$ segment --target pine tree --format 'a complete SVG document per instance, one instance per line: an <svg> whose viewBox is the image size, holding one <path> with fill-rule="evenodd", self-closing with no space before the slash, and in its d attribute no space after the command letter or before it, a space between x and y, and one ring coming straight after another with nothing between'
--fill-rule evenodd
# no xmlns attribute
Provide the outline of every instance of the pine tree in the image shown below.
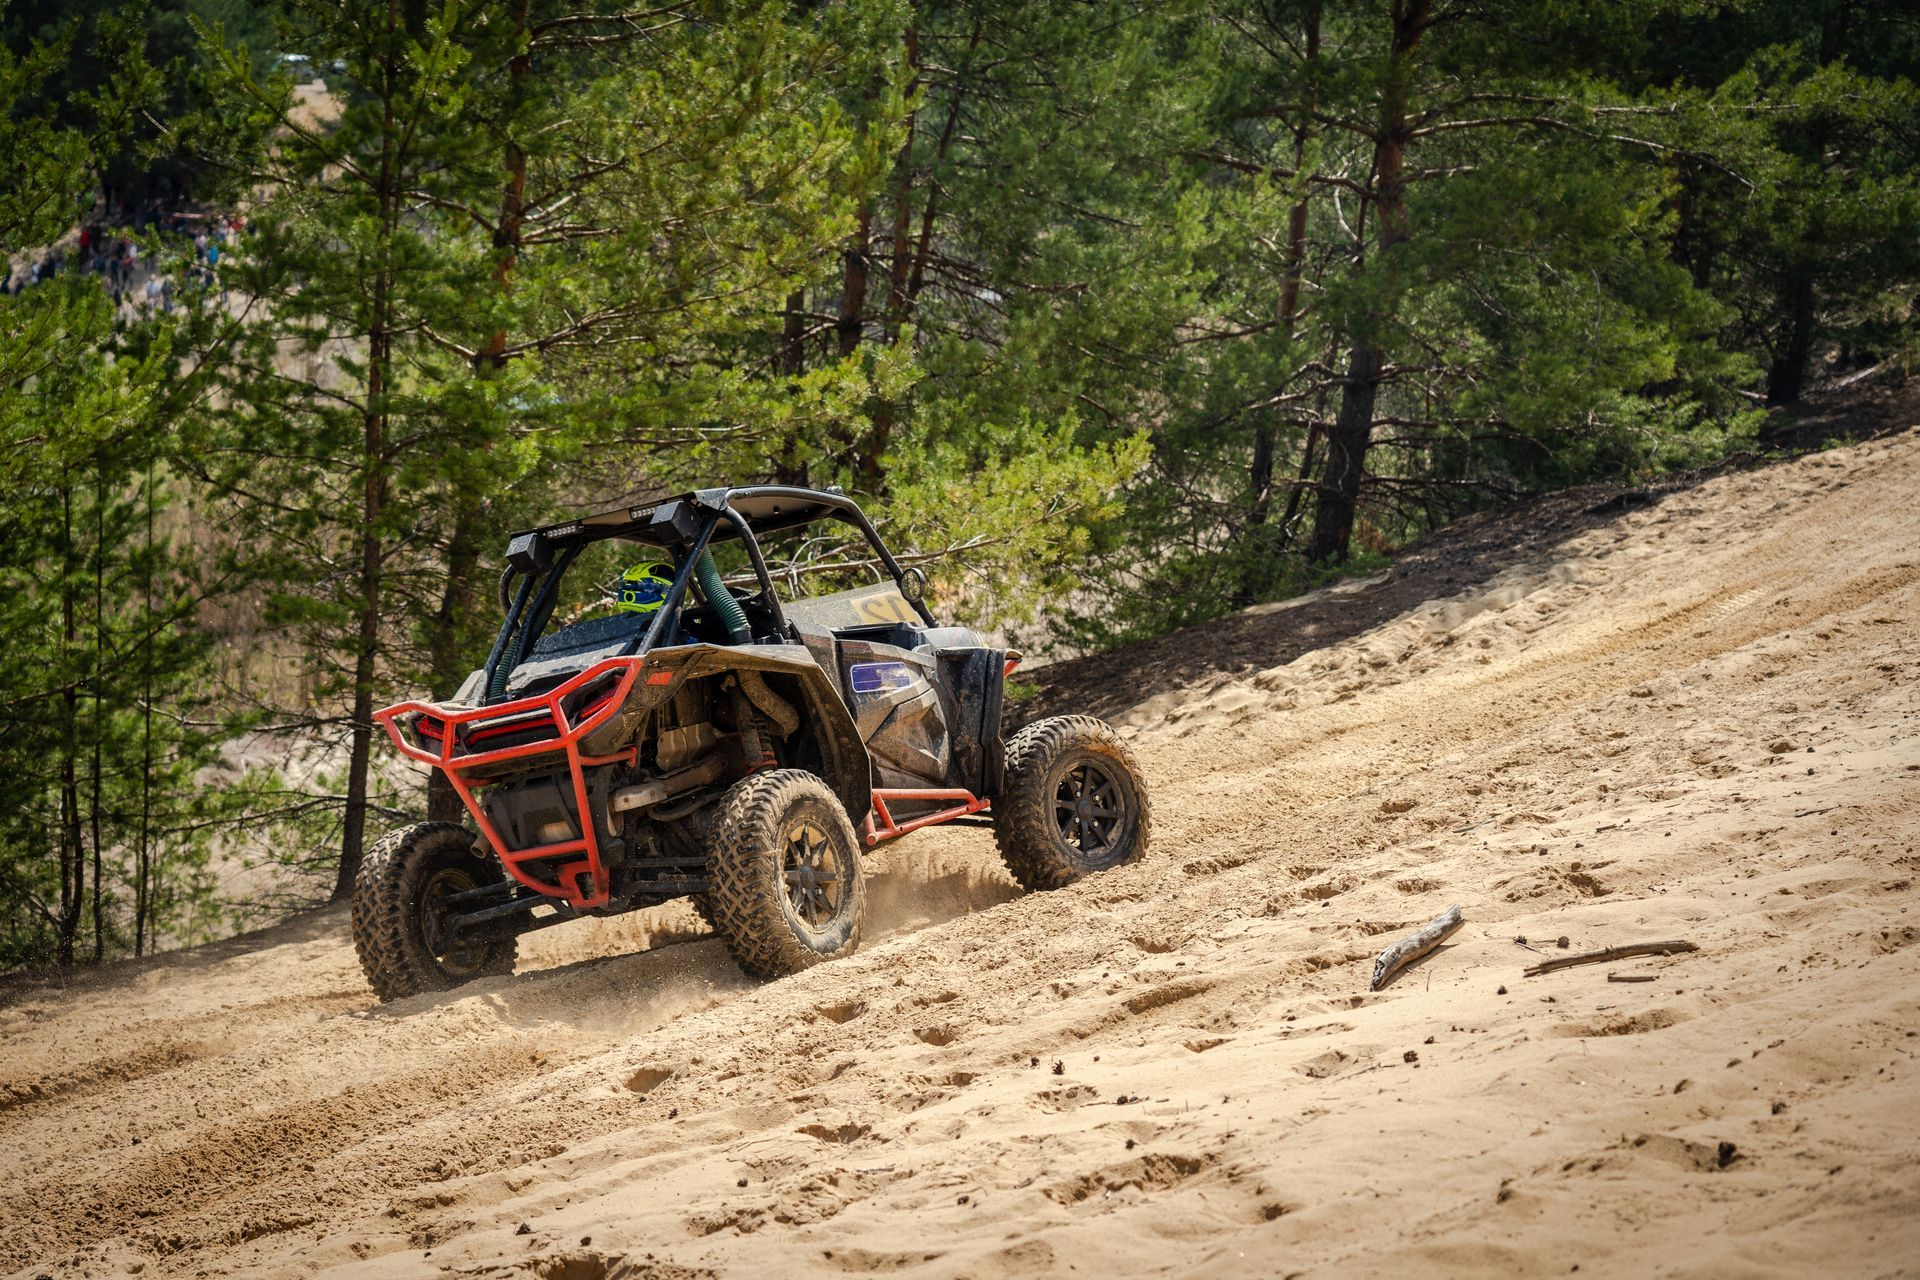
<svg viewBox="0 0 1920 1280"><path fill-rule="evenodd" d="M1174 405L1156 429L1155 476L1135 510L1161 546L1171 621L1192 620L1301 581L1348 556L1358 529L1372 547L1525 487L1700 455L1752 425L1734 393L1752 365L1715 349L1725 314L1672 263L1664 194L1673 162L1714 163L1674 120L1640 104L1636 65L1658 5L1569 10L1521 3L1465 6L1416 0L1343 10L1304 1L1196 9L1186 79L1213 86L1205 141L1185 145L1219 269L1192 324L1208 349L1184 352L1198 396Z"/></svg>
<svg viewBox="0 0 1920 1280"><path fill-rule="evenodd" d="M71 269L0 298L0 628L8 643L0 649L0 967L100 960L125 948L139 953L206 906L206 825L225 805L220 789L195 784L227 725L206 703L211 641L195 619L211 588L166 529L176 412L190 392L172 356L172 321L123 315L99 277ZM50 244L94 204L96 163L116 147L130 114L151 87L135 48L127 42L113 89L63 104L61 117L46 105L45 79L66 57L61 43L0 56L0 156L13 178L0 195L0 243Z"/></svg>
<svg viewBox="0 0 1920 1280"><path fill-rule="evenodd" d="M1920 268L1920 182L1916 182L1916 125L1920 125L1920 29L1894 8L1837 0L1761 5L1676 19L1644 59L1651 100L1689 125L1691 144L1723 161L1708 165L1681 159L1673 165L1674 259L1687 267L1696 286L1728 301L1737 317L1723 335L1729 345L1752 351L1764 362L1766 402L1779 406L1799 399L1820 366L1831 363L1837 373L1904 346L1913 316L1901 288Z"/></svg>
<svg viewBox="0 0 1920 1280"><path fill-rule="evenodd" d="M334 64L339 117L314 119L313 102L290 84L256 81L238 52L228 53L227 80L274 142L233 185L265 194L227 284L248 301L249 353L230 368L221 431L236 443L209 473L249 535L277 549L281 569L273 616L286 630L285 661L312 664L310 724L342 733L346 752L335 895L349 892L374 809L372 712L383 698L426 684L445 697L479 658L492 600L483 543L560 505L614 498L674 476L717 449L762 452L759 439L867 396L865 372L785 381L740 364L741 336L790 291L791 274L843 229L833 195L854 145L829 93L819 87L848 56L835 24L797 24L780 5L693 5L653 15L517 0L427 5L287 5L301 47Z"/></svg>

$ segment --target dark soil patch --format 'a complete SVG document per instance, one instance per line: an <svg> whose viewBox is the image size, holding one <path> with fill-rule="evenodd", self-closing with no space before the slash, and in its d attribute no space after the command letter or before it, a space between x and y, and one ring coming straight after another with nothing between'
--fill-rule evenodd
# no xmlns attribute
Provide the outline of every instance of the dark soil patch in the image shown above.
<svg viewBox="0 0 1920 1280"><path fill-rule="evenodd" d="M1920 423L1920 378L1903 379L1897 371L1884 366L1852 375L1860 380L1846 385L1832 385L1809 392L1801 401L1774 410L1758 439L1762 447L1796 454L1820 450L1830 442L1851 443L1897 432Z"/></svg>

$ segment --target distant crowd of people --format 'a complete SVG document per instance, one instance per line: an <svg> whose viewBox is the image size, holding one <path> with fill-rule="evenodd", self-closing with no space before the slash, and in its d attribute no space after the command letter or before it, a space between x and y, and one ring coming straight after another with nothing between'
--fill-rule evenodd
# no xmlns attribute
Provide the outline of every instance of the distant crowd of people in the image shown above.
<svg viewBox="0 0 1920 1280"><path fill-rule="evenodd" d="M220 287L219 266L230 255L247 225L238 215L185 213L149 213L141 216L137 230L116 232L94 221L80 226L71 252L58 244L19 267L10 254L4 257L5 276L0 291L12 297L69 269L99 274L116 302L151 311L171 313L176 304L176 275L184 278L185 285L211 291ZM152 251L156 238L167 269L156 269Z"/></svg>

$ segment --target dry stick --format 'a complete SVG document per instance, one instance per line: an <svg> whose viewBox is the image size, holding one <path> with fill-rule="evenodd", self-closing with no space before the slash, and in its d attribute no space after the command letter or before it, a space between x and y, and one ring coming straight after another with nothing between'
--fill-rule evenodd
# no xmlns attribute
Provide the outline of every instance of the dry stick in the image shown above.
<svg viewBox="0 0 1920 1280"><path fill-rule="evenodd" d="M1620 974L1608 973L1607 981L1613 983L1644 983L1656 981L1657 975L1651 974Z"/></svg>
<svg viewBox="0 0 1920 1280"><path fill-rule="evenodd" d="M1689 941L1676 940L1624 945L1588 953L1552 959L1530 967L1524 971L1526 976L1539 976L1558 969L1642 955L1662 955L1698 951L1697 945Z"/></svg>
<svg viewBox="0 0 1920 1280"><path fill-rule="evenodd" d="M1454 904L1418 932L1396 941L1380 953L1376 960L1369 990L1377 991L1395 972L1429 953L1463 924L1460 906Z"/></svg>

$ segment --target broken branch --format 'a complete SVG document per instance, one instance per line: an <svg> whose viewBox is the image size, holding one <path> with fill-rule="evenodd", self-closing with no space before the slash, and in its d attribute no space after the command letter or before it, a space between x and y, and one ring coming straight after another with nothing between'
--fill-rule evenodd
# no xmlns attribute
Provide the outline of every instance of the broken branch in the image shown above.
<svg viewBox="0 0 1920 1280"><path fill-rule="evenodd" d="M1394 973L1429 953L1463 924L1461 907L1453 905L1420 930L1391 944L1377 957L1369 990L1378 991Z"/></svg>
<svg viewBox="0 0 1920 1280"><path fill-rule="evenodd" d="M1643 955L1664 955L1697 951L1697 945L1685 939L1624 945L1588 953L1551 959L1525 969L1525 976L1539 976L1559 969Z"/></svg>

